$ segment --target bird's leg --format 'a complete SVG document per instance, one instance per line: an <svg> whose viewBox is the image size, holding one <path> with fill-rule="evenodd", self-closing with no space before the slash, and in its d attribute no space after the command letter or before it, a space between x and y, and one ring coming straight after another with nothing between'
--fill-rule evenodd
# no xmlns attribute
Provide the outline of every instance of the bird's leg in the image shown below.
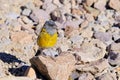
<svg viewBox="0 0 120 80"><path fill-rule="evenodd" d="M60 47L59 46L56 50L58 51L58 55L61 55L62 51Z"/></svg>
<svg viewBox="0 0 120 80"><path fill-rule="evenodd" d="M36 53L35 56L43 55L43 48L39 48Z"/></svg>

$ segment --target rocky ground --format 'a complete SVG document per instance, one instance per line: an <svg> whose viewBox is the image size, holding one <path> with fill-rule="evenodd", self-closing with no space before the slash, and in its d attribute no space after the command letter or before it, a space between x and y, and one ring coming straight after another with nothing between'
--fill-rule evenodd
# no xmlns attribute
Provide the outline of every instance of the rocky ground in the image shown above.
<svg viewBox="0 0 120 80"><path fill-rule="evenodd" d="M60 80L68 80L68 76L70 80L120 80L120 0L0 0L0 76L0 80L43 80L46 78L41 75L49 76L49 79ZM59 33L57 44L51 49L45 49L44 52L47 56L53 56L59 55L54 59L50 59L52 58L40 56L33 58L38 51L38 47L36 42L38 34L46 21L52 19L56 24L58 28L58 35ZM35 66L39 66L38 70L41 74L36 73L28 70L28 72L33 73L32 76L28 74L25 74L28 68L31 64ZM47 74L43 71L41 72L41 67L46 68ZM40 60L42 63L37 63L36 59ZM59 52L58 47L63 54L58 54ZM44 66L40 66L39 64L43 65L44 62Z"/></svg>

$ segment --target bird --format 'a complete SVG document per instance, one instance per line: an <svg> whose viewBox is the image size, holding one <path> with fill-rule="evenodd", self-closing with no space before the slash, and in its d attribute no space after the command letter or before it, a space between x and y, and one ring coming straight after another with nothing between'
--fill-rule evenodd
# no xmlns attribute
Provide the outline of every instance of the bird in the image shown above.
<svg viewBox="0 0 120 80"><path fill-rule="evenodd" d="M55 45L57 42L58 33L57 32L57 27L54 21L50 20L48 21L46 21L41 30L38 36L37 41L37 45L42 49L48 48L52 48L54 45L55 47Z"/></svg>

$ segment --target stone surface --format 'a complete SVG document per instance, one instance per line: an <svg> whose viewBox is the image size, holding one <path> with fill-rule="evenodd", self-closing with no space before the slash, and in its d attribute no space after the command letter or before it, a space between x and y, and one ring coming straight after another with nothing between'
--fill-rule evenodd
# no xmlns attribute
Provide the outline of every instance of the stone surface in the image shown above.
<svg viewBox="0 0 120 80"><path fill-rule="evenodd" d="M90 73L87 72L87 73L80 74L79 79L77 80L95 80L94 76Z"/></svg>
<svg viewBox="0 0 120 80"><path fill-rule="evenodd" d="M43 4L44 3L40 0L34 0L34 2L33 2L36 8L37 7L41 7Z"/></svg>
<svg viewBox="0 0 120 80"><path fill-rule="evenodd" d="M73 55L71 54L64 54L66 55L59 56L55 58L51 58L48 56L44 57L46 56L42 56L34 57L30 60L32 64L33 65L37 68L39 72L41 72L42 75L46 76L46 78L50 79L48 80L52 79L59 80L57 79L64 80L68 80L70 73L71 75L71 70L72 72L75 68L74 69L75 64L75 60Z"/></svg>
<svg viewBox="0 0 120 80"><path fill-rule="evenodd" d="M34 80L27 77L18 77L10 76L6 76L8 77L4 77L0 78L0 80Z"/></svg>
<svg viewBox="0 0 120 80"><path fill-rule="evenodd" d="M28 77L32 79L36 79L37 77L35 71L32 67L28 67L26 71L25 72L24 76Z"/></svg>
<svg viewBox="0 0 120 80"><path fill-rule="evenodd" d="M95 61L100 59L103 58L106 52L106 45L102 42L100 40L94 39L94 40L89 41L91 42L84 42L81 46L81 47L77 49L73 49L73 52L80 56L82 61L85 62ZM88 56L89 56L89 57L88 58Z"/></svg>
<svg viewBox="0 0 120 80"><path fill-rule="evenodd" d="M114 2L114 0L110 0L109 2L109 6L114 9L116 10L120 10L120 1L119 0L115 0Z"/></svg>
<svg viewBox="0 0 120 80"><path fill-rule="evenodd" d="M88 22L90 22L94 21L94 17L90 14L86 14L85 16L86 16Z"/></svg>
<svg viewBox="0 0 120 80"><path fill-rule="evenodd" d="M62 51L66 51L70 48L71 42L72 41L65 39L67 38L59 38L57 42L56 47L59 47Z"/></svg>
<svg viewBox="0 0 120 80"><path fill-rule="evenodd" d="M59 54L56 50L49 48L51 49L44 49L43 52L44 55L54 57L59 55Z"/></svg>
<svg viewBox="0 0 120 80"><path fill-rule="evenodd" d="M98 39L104 42L105 43L110 42L108 41L112 41L112 35L110 33L104 32L96 32L94 35L96 39Z"/></svg>
<svg viewBox="0 0 120 80"><path fill-rule="evenodd" d="M10 36L11 40L14 42L24 44L30 43L34 40L32 40L33 35L27 34L29 33L22 31L18 31L20 32L12 32Z"/></svg>
<svg viewBox="0 0 120 80"><path fill-rule="evenodd" d="M45 8L45 10L48 14L55 10L57 7L57 6L51 3L47 2L42 4L44 5L42 6L44 10Z"/></svg>
<svg viewBox="0 0 120 80"><path fill-rule="evenodd" d="M70 76L71 79L73 80L79 78L79 73L75 71L74 70Z"/></svg>
<svg viewBox="0 0 120 80"><path fill-rule="evenodd" d="M81 9L77 9L73 8L72 10L72 14L76 15L74 14L80 15L83 13L79 10Z"/></svg>
<svg viewBox="0 0 120 80"><path fill-rule="evenodd" d="M107 72L109 73L106 73L98 77L98 80L117 80L115 73L113 73Z"/></svg>
<svg viewBox="0 0 120 80"><path fill-rule="evenodd" d="M86 5L88 6L92 6L92 4L96 1L94 0L86 0Z"/></svg>
<svg viewBox="0 0 120 80"><path fill-rule="evenodd" d="M25 9L22 11L22 15L29 16L31 12L31 10L29 9Z"/></svg>
<svg viewBox="0 0 120 80"><path fill-rule="evenodd" d="M115 64L115 66L119 66L120 64L120 53L113 52L109 52L109 55L108 60L110 64L114 66Z"/></svg>
<svg viewBox="0 0 120 80"><path fill-rule="evenodd" d="M89 39L93 36L93 30L92 32L91 27L90 29L89 27L84 29L80 32L82 37Z"/></svg>
<svg viewBox="0 0 120 80"><path fill-rule="evenodd" d="M100 11L94 8L90 7L89 7L84 4L84 7L87 12L91 14L95 17L97 17L99 15Z"/></svg>
<svg viewBox="0 0 120 80"><path fill-rule="evenodd" d="M94 74L95 74L99 72L101 72L109 67L108 60L104 59L102 59L92 62L81 65L76 66L76 69L80 71L88 71Z"/></svg>
<svg viewBox="0 0 120 80"><path fill-rule="evenodd" d="M43 10L41 9L34 9L33 12L34 15L38 18L40 23L43 25L45 21L49 20L50 18L49 14Z"/></svg>
<svg viewBox="0 0 120 80"><path fill-rule="evenodd" d="M51 19L56 23L58 31L58 40L56 45L52 48L51 49L53 50L47 49L43 49L43 54L44 54L48 55L44 58L46 61L46 65L56 63L55 65L52 65L52 70L48 69L48 73L51 72L51 73L55 71L56 64L58 65L59 64L65 66L69 63L66 62L73 62L74 60L72 56L72 58L68 58L69 54L73 54L75 57L76 62L75 65L80 66L82 66L82 71L79 67L80 71L76 70L72 72L62 67L62 70L69 72L66 77L69 77L69 79L81 79L85 80L94 78L93 79L93 80L97 79L104 80L108 80L113 78L115 80L120 79L120 73L119 69L120 63L120 54L119 56L120 50L119 44L120 42L120 0L0 0L0 77L4 77L4 79L12 75L19 77L20 75L22 78L25 70L20 65L24 66L27 65L31 65L31 64L29 60L30 59L36 54L38 50L38 46L36 43L37 37L40 33L41 29L46 21ZM60 59L61 60L55 59L60 57L66 53L69 53L68 56L66 55L62 61L61 57ZM36 73L38 78L42 78L40 74ZM64 71L62 74L58 71L60 75L64 75ZM47 59L50 55L52 58ZM104 65L102 68L100 66ZM65 80L69 80L67 79L62 79ZM40 59L41 61L41 57L40 55ZM30 73L31 71L28 70ZM22 79L25 80L26 78ZM45 64L44 60L43 61ZM50 63L48 62L51 61ZM71 67L73 66L68 66ZM74 74L73 76L71 75ZM35 79L38 80L40 79Z"/></svg>
<svg viewBox="0 0 120 80"><path fill-rule="evenodd" d="M26 16L22 16L22 21L26 24L32 24L32 20L31 20L27 17Z"/></svg>
<svg viewBox="0 0 120 80"><path fill-rule="evenodd" d="M103 11L107 8L105 8L107 1L108 0L97 0L94 5L94 7L100 10L101 11Z"/></svg>
<svg viewBox="0 0 120 80"><path fill-rule="evenodd" d="M80 30L82 30L87 27L89 22L86 20L87 21L82 22L80 26Z"/></svg>
<svg viewBox="0 0 120 80"><path fill-rule="evenodd" d="M73 35L75 36L71 36L70 39L72 43L73 47L75 47L80 48L80 44L81 45L83 41L83 37L82 37L79 35Z"/></svg>
<svg viewBox="0 0 120 80"><path fill-rule="evenodd" d="M120 53L120 43L112 43L111 46L111 50L117 53Z"/></svg>

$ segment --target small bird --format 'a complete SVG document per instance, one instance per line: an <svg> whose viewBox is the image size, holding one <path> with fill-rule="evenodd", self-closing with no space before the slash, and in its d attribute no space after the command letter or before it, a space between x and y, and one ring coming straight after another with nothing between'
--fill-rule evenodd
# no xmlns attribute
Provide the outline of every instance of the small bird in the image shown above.
<svg viewBox="0 0 120 80"><path fill-rule="evenodd" d="M57 27L54 21L50 20L48 21L46 21L42 29L41 28L41 32L39 34L37 41L38 46L42 49L46 48L50 48L54 46L56 44L58 35L57 32Z"/></svg>

